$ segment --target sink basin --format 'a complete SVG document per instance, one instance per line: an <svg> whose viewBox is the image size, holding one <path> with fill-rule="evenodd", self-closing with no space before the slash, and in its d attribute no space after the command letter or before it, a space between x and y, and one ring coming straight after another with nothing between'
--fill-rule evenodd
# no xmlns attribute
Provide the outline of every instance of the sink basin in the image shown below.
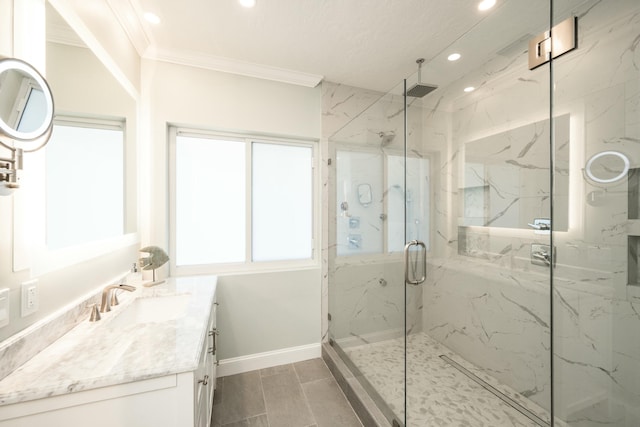
<svg viewBox="0 0 640 427"><path fill-rule="evenodd" d="M132 303L127 306L122 308L122 312L110 322L110 326L114 327L118 327L135 324L163 322L178 319L185 316L187 306L191 297L188 293L179 295L148 297L142 297L135 299Z"/></svg>

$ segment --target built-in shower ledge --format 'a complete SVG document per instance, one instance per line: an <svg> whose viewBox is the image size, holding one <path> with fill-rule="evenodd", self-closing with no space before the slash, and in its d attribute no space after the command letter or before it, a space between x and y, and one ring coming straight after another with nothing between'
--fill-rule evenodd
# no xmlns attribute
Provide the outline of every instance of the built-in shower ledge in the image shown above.
<svg viewBox="0 0 640 427"><path fill-rule="evenodd" d="M427 279L432 280L439 280L442 274L448 272L463 271L486 280L493 280L504 283L509 283L522 288L548 294L551 273L549 267L535 266L528 268L510 268L495 260L482 259L463 256L455 256L450 258L436 257L428 258ZM602 297L613 297L612 288L601 285L613 280L613 273L611 272L582 267L571 266L560 263L555 263L553 271L553 281L555 289L564 290L574 290ZM525 260L520 259L519 265L526 265Z"/></svg>

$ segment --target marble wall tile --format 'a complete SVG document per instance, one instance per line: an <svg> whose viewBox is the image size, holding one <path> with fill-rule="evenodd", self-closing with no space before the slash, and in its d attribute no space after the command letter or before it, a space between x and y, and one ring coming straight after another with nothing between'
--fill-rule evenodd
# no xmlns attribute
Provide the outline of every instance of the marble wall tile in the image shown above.
<svg viewBox="0 0 640 427"><path fill-rule="evenodd" d="M491 348L483 339L487 335L479 325L491 325L495 318L518 323L517 312L505 311L510 301L519 301L530 311L539 313L546 301L544 292L531 296L526 285L528 273L548 274L548 268L532 265L530 261L530 244L548 242L549 237L537 236L531 232L495 233L489 229L461 228L449 218L461 216L463 198L451 184L461 180L461 144L514 128L528 120L534 122L545 112L548 101L542 93L533 93L549 83L543 75L523 69L519 74L506 70L514 84L487 84L469 104L454 103L452 111L452 147L441 151L449 156L441 160L441 192L434 199L446 208L437 207L437 233L447 245L438 251L446 260L453 251L500 269L491 273L494 280L459 278L460 261L444 263L431 274L430 287L425 288L425 308L432 304L436 306L425 311L425 331L431 331L438 340L466 357L476 365L501 375L492 365L494 360L502 360L503 366L517 366L517 348L528 349L528 357L541 359L548 358L548 344L535 349L515 339L502 341L501 355L485 356ZM638 329L637 320L627 312L623 328L617 306L626 304L626 235L636 227L627 220L626 182L604 189L583 180L580 173L579 181L573 180L569 194L556 191L556 204L562 201L575 209L571 230L553 235L557 250L556 283L566 283L566 288L556 293L556 357L558 365L557 407L565 407L566 416L586 405L595 405L605 399L609 408L618 401L637 404L638 382L626 381L624 387L616 385L620 380L612 370L637 370L638 350L629 348L619 360L626 360L623 369L610 353L618 353L618 343L610 336L629 337L630 331ZM576 55L568 55L556 67L555 111L572 114L571 127L580 126L584 131L572 133L571 154L585 160L594 153L613 148L629 155L632 165L637 162L638 80L637 68L632 65L638 53L631 54L628 47L637 36L638 20L637 5L632 5L635 12L607 25L595 22L604 5L598 4L588 12L591 18L584 21L583 50ZM525 367L518 374L501 376L509 385L518 380L517 390L538 390L531 396L547 394L550 384L538 383L536 376L548 372L548 367L528 360L529 365L542 367L536 372ZM580 202L589 191L606 191L606 206L592 206ZM548 334L548 309L545 316L539 316L541 329L524 330L522 336L530 337ZM478 297L493 298L502 316L478 309ZM475 293L467 294L465 290L469 281L474 282ZM490 290L499 284L509 291L499 293ZM502 147L497 144L491 152L498 152ZM564 168L556 173L568 173Z"/></svg>
<svg viewBox="0 0 640 427"><path fill-rule="evenodd" d="M325 81L322 82L322 138L329 138L337 132L362 114L368 108L384 95L383 93ZM357 130L361 132L367 129L361 128Z"/></svg>
<svg viewBox="0 0 640 427"><path fill-rule="evenodd" d="M350 346L379 341L403 335L405 318L405 292L403 265L401 261L382 262L378 260L344 262L336 268L334 280L331 286L332 296L330 310L332 318L331 323L331 336L343 346ZM422 328L421 314L422 296L421 287L408 288L406 317L408 330L417 332Z"/></svg>
<svg viewBox="0 0 640 427"><path fill-rule="evenodd" d="M526 278L514 277L509 274L496 274L496 269L480 260L476 261L444 260L431 260L429 267L430 274L424 288L424 329L429 335L504 384L508 385L544 408L549 408L550 389L549 344L549 298L546 275L536 275Z"/></svg>
<svg viewBox="0 0 640 427"><path fill-rule="evenodd" d="M403 232L403 226L398 231L389 226L390 220L381 218L384 205L391 204L393 179L388 178L384 189L383 155L402 154L404 141L404 97L389 93L385 94L324 82L323 87L323 135L327 136L327 156L333 160L329 168L326 191L328 199L328 243L323 257L327 265L327 276L323 286L327 291L327 298L323 314L331 313L331 336L336 339L355 338L355 343L397 335L404 325L404 278L401 255L383 255L386 240L387 249L395 246L396 234ZM412 157L421 158L421 110L408 116L408 147ZM423 303L420 288L409 291L409 308L406 321L411 330L419 330L422 324L418 307ZM362 206L356 196L357 186L363 183L371 184L373 199L371 205ZM349 213L340 209L340 202L348 198ZM340 165L336 160L340 153L351 160ZM358 237L359 247L349 248L349 240ZM382 142L381 133L396 135L389 141ZM425 211L415 211L422 219ZM414 192L423 191L419 185ZM329 331L323 328L323 337ZM394 212L385 213L390 218ZM359 165L355 160L363 158ZM422 220L418 226L428 223ZM428 227L420 232L428 233ZM404 245L403 239L398 250Z"/></svg>

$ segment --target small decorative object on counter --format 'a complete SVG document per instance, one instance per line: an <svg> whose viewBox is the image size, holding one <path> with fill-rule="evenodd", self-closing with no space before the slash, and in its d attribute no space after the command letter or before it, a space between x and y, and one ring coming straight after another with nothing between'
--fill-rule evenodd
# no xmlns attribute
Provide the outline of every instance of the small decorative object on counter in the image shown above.
<svg viewBox="0 0 640 427"><path fill-rule="evenodd" d="M156 246L149 246L142 248L139 252L148 254L148 256L140 258L139 261L142 270L153 270L153 278L152 282L144 285L144 286L148 287L157 285L164 282L164 280L156 281L155 270L165 264L169 260L168 256L164 250Z"/></svg>

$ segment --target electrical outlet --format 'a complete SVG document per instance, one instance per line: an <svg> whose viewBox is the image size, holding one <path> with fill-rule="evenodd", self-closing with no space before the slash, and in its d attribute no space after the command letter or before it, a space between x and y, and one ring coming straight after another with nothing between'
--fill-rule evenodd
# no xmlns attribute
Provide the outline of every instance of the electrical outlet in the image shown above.
<svg viewBox="0 0 640 427"><path fill-rule="evenodd" d="M34 313L38 310L39 306L38 284L38 280L34 279L27 282L23 282L21 285L21 316L24 317Z"/></svg>

